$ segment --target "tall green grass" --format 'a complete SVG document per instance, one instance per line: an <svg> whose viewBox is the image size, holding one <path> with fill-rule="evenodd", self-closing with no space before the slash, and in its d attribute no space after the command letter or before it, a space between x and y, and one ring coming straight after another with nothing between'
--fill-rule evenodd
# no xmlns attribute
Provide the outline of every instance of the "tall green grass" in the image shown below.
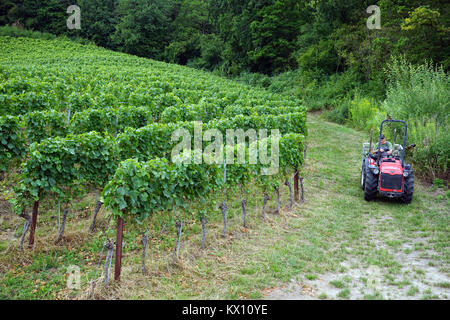
<svg viewBox="0 0 450 320"><path fill-rule="evenodd" d="M57 38L57 36L53 34L49 33L30 30L25 29L17 27L7 26L1 26L0 29L0 36L20 37L33 38L38 39L51 40Z"/></svg>
<svg viewBox="0 0 450 320"><path fill-rule="evenodd" d="M53 40L58 38L69 39L75 42L82 44L95 44L90 40L79 37L70 37L70 38L65 35L60 35L58 36L50 33L42 32L10 26L0 26L0 36L7 36L15 38L21 37L25 38L29 38L47 40Z"/></svg>
<svg viewBox="0 0 450 320"><path fill-rule="evenodd" d="M430 62L420 65L412 65L403 58L398 58L388 64L386 72L389 83L386 98L382 107L392 118L407 120L409 128L408 141L417 145L412 154L412 159L418 170L434 179L437 177L449 180L450 150L449 116L450 110L450 86L449 77L441 67L436 67Z"/></svg>
<svg viewBox="0 0 450 320"><path fill-rule="evenodd" d="M359 129L365 130L369 132L371 128L375 129L374 133L375 132L378 134L380 123L387 117L386 112L382 111L379 107L374 101L367 98L357 96L350 102L349 111L351 118L351 124L355 127Z"/></svg>

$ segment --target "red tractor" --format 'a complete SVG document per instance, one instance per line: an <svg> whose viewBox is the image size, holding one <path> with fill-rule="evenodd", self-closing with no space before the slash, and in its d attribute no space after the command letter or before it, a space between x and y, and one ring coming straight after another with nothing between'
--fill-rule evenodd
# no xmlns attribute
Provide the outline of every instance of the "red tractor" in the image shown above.
<svg viewBox="0 0 450 320"><path fill-rule="evenodd" d="M407 129L407 125L405 121L397 120L385 120L381 122L380 131L380 135L378 141L378 149L372 153L372 132L371 134L370 143L363 143L363 150L361 170L361 187L364 191L364 199L367 201L375 200L378 195L389 198L399 198L402 202L407 204L411 202L413 194L414 182L413 170L410 164L404 163ZM403 145L395 144L395 137L396 133L394 133L394 143L392 146L394 150L380 149L383 126L386 122L391 123L400 123L404 124L404 132ZM392 150L391 154L387 153Z"/></svg>

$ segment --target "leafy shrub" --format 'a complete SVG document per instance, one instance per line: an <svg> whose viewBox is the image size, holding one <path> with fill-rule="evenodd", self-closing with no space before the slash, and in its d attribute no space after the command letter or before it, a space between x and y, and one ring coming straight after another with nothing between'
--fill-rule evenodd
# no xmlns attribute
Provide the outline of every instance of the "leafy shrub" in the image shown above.
<svg viewBox="0 0 450 320"><path fill-rule="evenodd" d="M333 109L325 113L326 118L331 121L341 124L343 124L349 121L350 117L350 113L349 109L352 100L348 99L344 100Z"/></svg>

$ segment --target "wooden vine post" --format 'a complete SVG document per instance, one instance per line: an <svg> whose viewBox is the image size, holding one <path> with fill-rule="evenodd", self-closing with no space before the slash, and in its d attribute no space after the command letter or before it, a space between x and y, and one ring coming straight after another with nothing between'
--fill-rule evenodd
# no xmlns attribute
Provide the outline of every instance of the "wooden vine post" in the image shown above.
<svg viewBox="0 0 450 320"><path fill-rule="evenodd" d="M31 250L34 244L34 239L37 222L38 212L39 204L39 200L34 202L32 216L30 233L29 240L28 248Z"/></svg>
<svg viewBox="0 0 450 320"><path fill-rule="evenodd" d="M116 245L115 268L115 281L120 281L121 268L122 250L123 230L124 221L122 217L118 216L117 221Z"/></svg>
<svg viewBox="0 0 450 320"><path fill-rule="evenodd" d="M299 173L298 169L297 169L294 175L294 199L297 203L299 200Z"/></svg>

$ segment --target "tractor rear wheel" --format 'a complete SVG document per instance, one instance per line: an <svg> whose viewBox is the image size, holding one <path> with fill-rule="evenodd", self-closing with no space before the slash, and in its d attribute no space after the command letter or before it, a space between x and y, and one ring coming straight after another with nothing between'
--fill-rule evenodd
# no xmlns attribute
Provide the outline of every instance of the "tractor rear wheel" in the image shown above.
<svg viewBox="0 0 450 320"><path fill-rule="evenodd" d="M367 201L371 201L376 199L378 187L378 177L367 167L365 171L365 178L364 195L364 199Z"/></svg>
<svg viewBox="0 0 450 320"><path fill-rule="evenodd" d="M403 186L404 192L402 198L403 203L407 204L411 203L413 195L414 185L414 177L412 172L406 177L404 177L403 182Z"/></svg>

